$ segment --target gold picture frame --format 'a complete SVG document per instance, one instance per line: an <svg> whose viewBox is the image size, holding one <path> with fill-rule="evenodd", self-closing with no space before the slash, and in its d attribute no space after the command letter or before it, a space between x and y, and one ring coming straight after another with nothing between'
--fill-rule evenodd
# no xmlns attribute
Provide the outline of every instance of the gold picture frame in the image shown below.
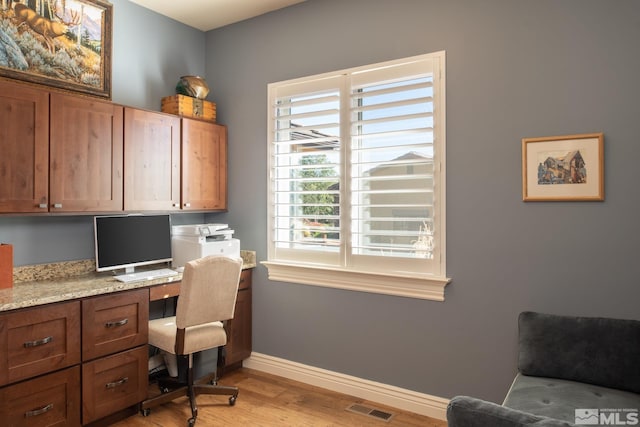
<svg viewBox="0 0 640 427"><path fill-rule="evenodd" d="M604 201L604 138L603 133L590 133L560 136L528 138L522 138L522 183L523 201Z"/></svg>
<svg viewBox="0 0 640 427"><path fill-rule="evenodd" d="M0 76L87 94L111 100L111 62L113 5L106 0L24 0L20 1L4 0L0 4L0 49L4 50L0 56L6 59L0 63Z"/></svg>

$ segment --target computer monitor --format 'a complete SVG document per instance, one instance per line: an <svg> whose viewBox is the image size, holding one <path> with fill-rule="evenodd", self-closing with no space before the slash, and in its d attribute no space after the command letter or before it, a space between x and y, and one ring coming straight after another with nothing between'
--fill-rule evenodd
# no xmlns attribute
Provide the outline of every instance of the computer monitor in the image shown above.
<svg viewBox="0 0 640 427"><path fill-rule="evenodd" d="M171 226L169 214L160 214L156 215L126 215L94 216L95 250L96 270L100 272L109 270L124 269L127 274L132 273L135 267L172 261L171 242Z"/></svg>

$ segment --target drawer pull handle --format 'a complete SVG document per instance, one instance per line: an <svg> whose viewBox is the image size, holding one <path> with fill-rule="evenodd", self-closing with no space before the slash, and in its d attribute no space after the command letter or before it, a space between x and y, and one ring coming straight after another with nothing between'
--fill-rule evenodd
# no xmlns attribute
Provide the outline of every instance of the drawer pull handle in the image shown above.
<svg viewBox="0 0 640 427"><path fill-rule="evenodd" d="M52 341L54 337L50 336L49 336L39 340L25 342L23 345L26 348L30 348L39 346L44 345Z"/></svg>
<svg viewBox="0 0 640 427"><path fill-rule="evenodd" d="M54 405L53 404L49 404L47 405L42 407L38 409L25 412L25 417L27 418L37 416L45 413L53 409Z"/></svg>
<svg viewBox="0 0 640 427"><path fill-rule="evenodd" d="M106 388L109 389L115 388L128 382L128 377L123 377L123 378L117 381L109 383L106 384Z"/></svg>
<svg viewBox="0 0 640 427"><path fill-rule="evenodd" d="M127 324L128 323L128 319L126 318L119 321L109 322L108 321L105 325L106 328L110 328L122 326Z"/></svg>

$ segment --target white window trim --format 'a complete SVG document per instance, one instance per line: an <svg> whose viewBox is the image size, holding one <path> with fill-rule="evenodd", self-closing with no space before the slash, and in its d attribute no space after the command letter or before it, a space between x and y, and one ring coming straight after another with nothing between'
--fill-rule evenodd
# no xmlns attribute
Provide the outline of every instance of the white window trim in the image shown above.
<svg viewBox="0 0 640 427"><path fill-rule="evenodd" d="M452 279L427 275L415 275L385 274L373 272L365 272L322 266L301 265L274 261L267 261L260 263L267 267L269 280L294 283L357 291L438 301L444 301L444 293L445 287Z"/></svg>
<svg viewBox="0 0 640 427"><path fill-rule="evenodd" d="M308 285L421 299L439 301L445 301L445 287L452 279L444 276L409 272L394 272L387 274L379 272L370 272L317 264L303 264L287 261L282 261L272 258L273 249L271 239L271 232L269 232L268 253L268 261L260 262L267 267L269 280ZM445 163L446 144L441 144L438 159L436 166L439 171L440 181L438 191L441 205L439 211L440 255L436 261L440 266L439 271L445 273L446 269L445 257L446 253L446 173L442 171L442 167ZM445 119L441 114L438 119L439 133L446 142L446 126ZM440 89L444 95L446 84L446 77L444 73L439 76ZM446 112L446 96L441 96L438 102L441 109ZM441 57L443 68L445 60L445 51L428 54ZM268 130L272 130L271 115L268 114ZM272 214L271 196L269 198L268 216ZM271 163L268 169L267 186L270 182ZM324 74L325 78L335 76L336 72ZM306 77L290 81L306 81ZM268 186L267 190L270 195L272 191ZM271 162L271 152L269 152L269 162ZM369 67L357 67L365 69ZM270 228L272 223L268 222Z"/></svg>

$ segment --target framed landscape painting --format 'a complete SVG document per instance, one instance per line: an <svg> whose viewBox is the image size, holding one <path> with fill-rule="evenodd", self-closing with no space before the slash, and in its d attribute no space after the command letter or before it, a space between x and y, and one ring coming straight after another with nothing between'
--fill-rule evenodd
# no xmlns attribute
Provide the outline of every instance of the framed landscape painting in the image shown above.
<svg viewBox="0 0 640 427"><path fill-rule="evenodd" d="M523 138L522 146L523 201L604 201L604 160L603 137L602 133L587 134L532 138Z"/></svg>
<svg viewBox="0 0 640 427"><path fill-rule="evenodd" d="M102 0L0 0L0 76L31 82L111 99L111 62L112 4Z"/></svg>

